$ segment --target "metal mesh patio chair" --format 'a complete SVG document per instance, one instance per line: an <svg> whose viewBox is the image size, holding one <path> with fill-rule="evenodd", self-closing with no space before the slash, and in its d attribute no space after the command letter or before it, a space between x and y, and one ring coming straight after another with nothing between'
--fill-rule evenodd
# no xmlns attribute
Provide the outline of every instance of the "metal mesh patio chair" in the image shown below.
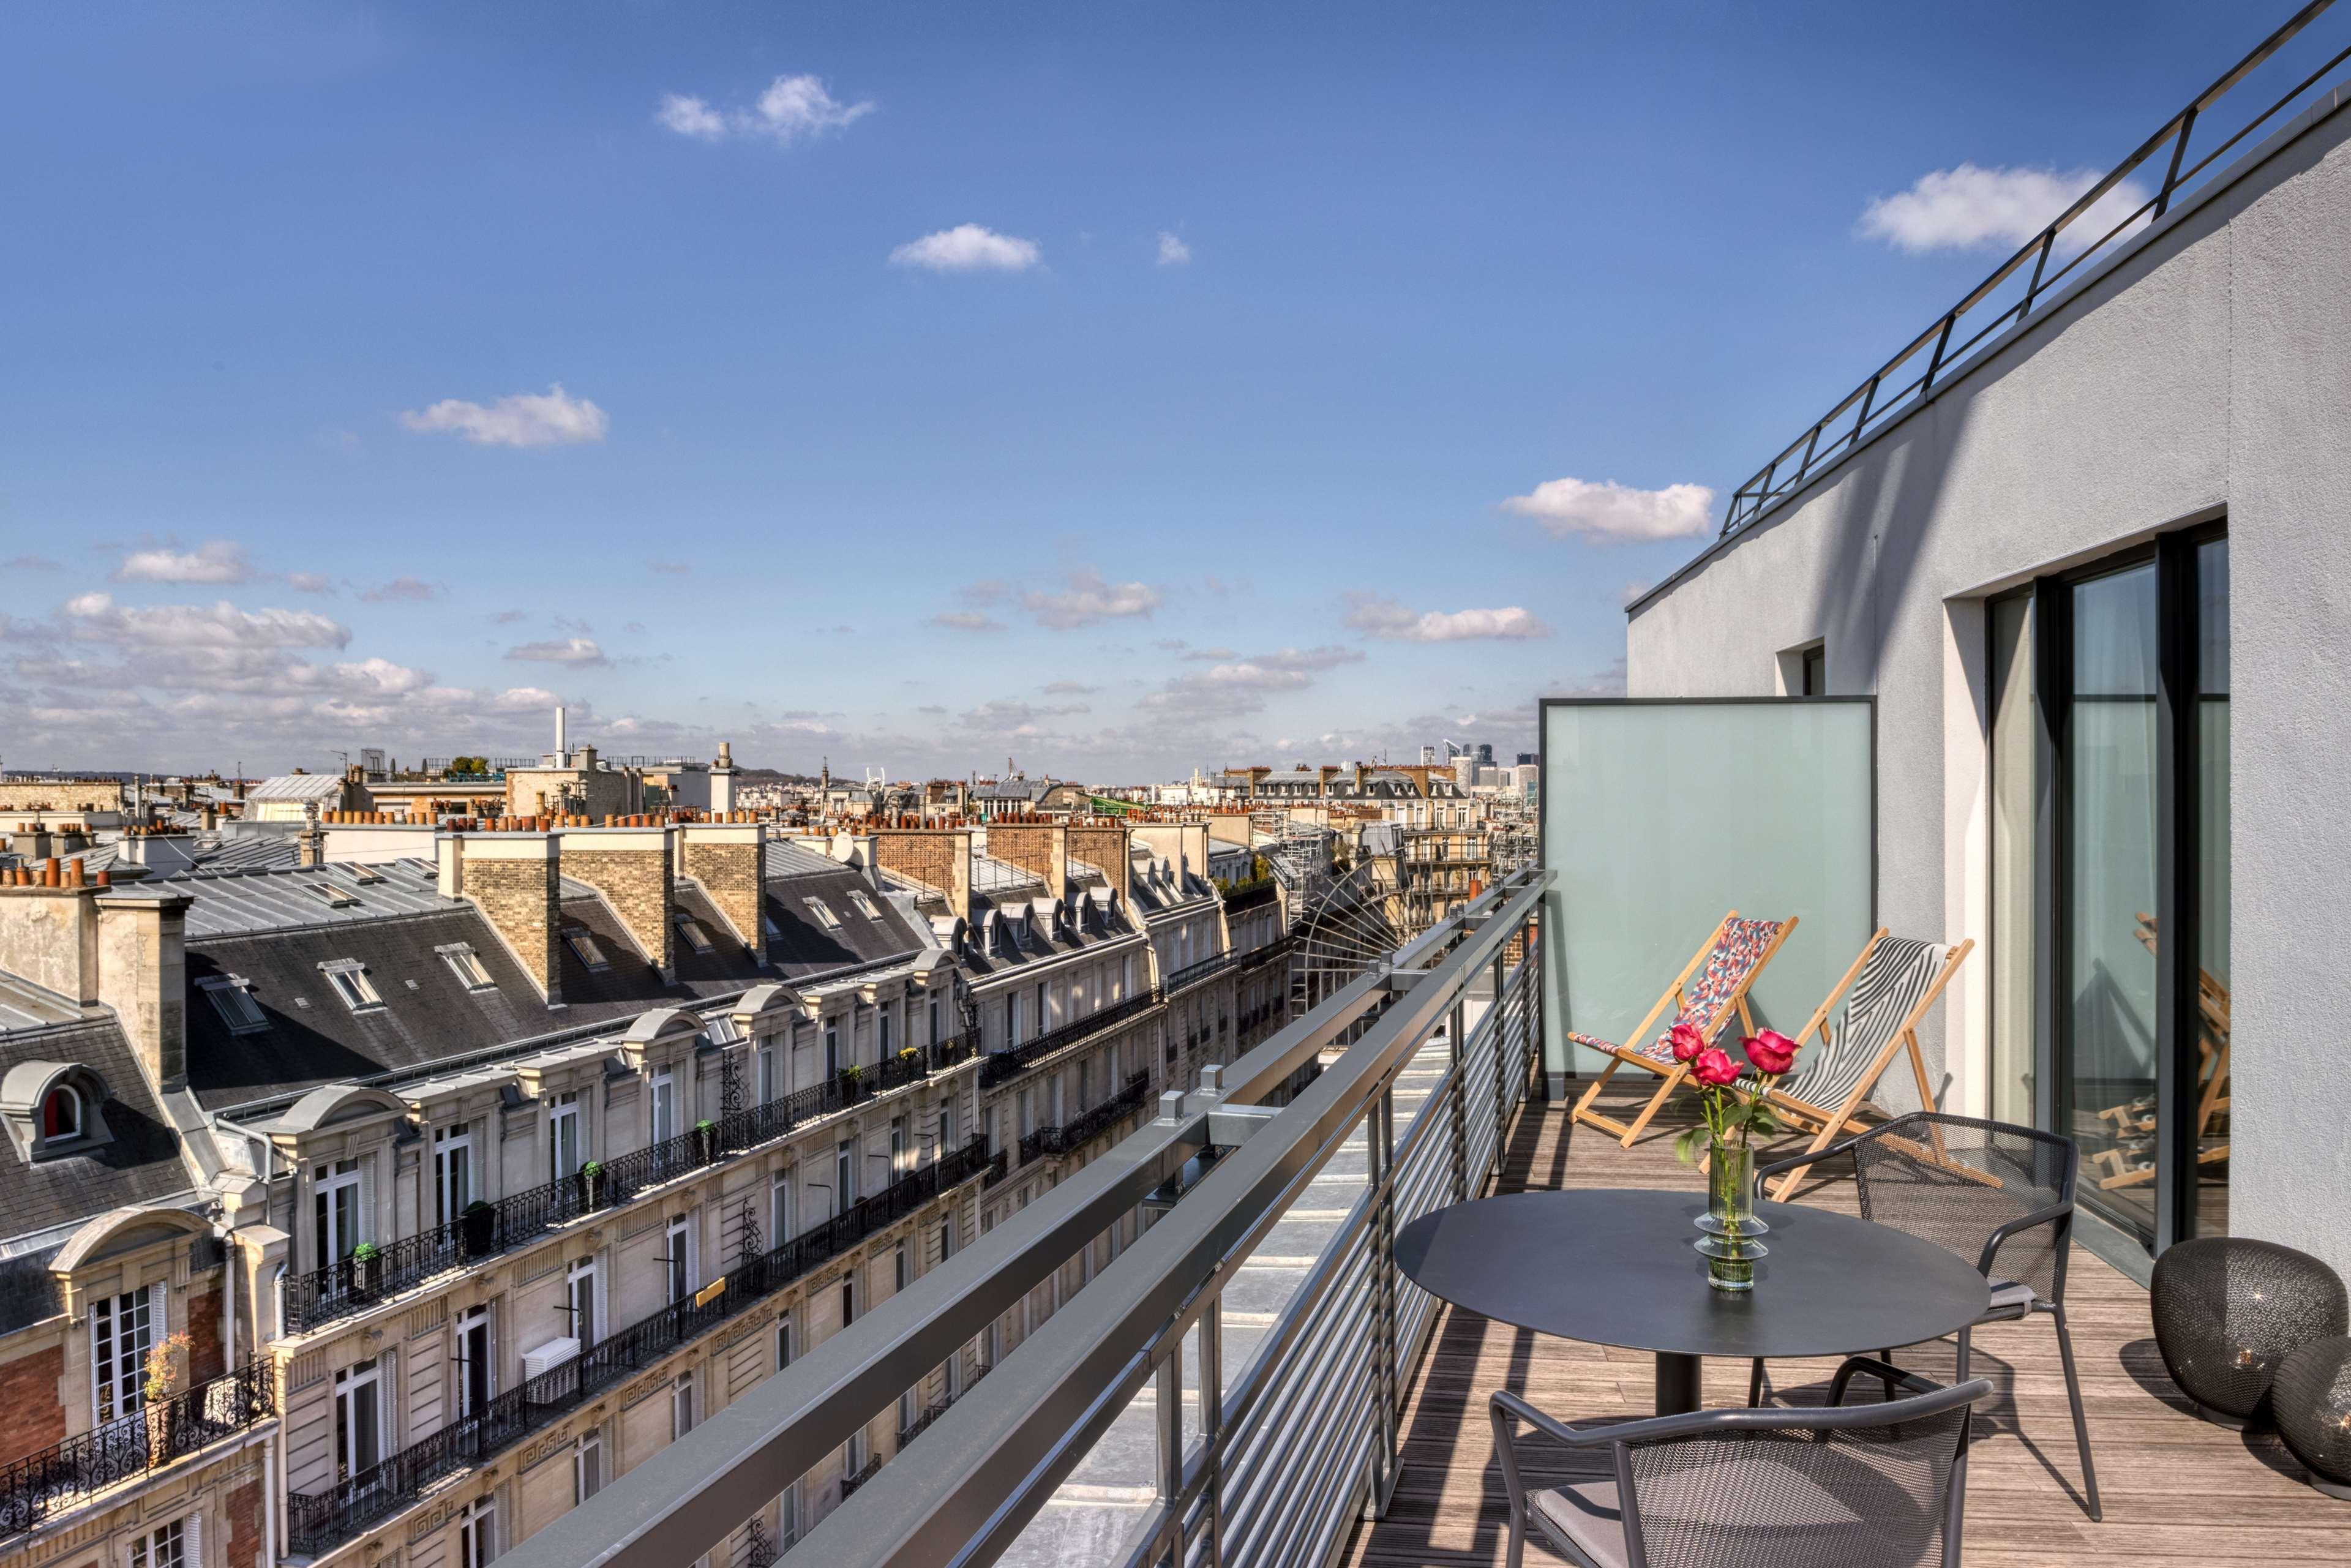
<svg viewBox="0 0 2351 1568"><path fill-rule="evenodd" d="M2048 1312L2054 1325L2083 1471L2086 1512L2095 1521L2102 1513L2077 1371L2064 1305L2079 1155L2074 1141L2028 1127L1924 1111L1894 1119L1820 1154L1808 1153L1765 1166L1756 1172L1756 1182L1800 1166L1851 1157L1862 1217L1928 1240L1975 1263L1990 1283L1991 1306L1977 1326ZM1972 1327L1958 1334L1957 1376L1968 1376ZM1762 1366L1757 1362L1750 1396L1761 1397Z"/></svg>
<svg viewBox="0 0 2351 1568"><path fill-rule="evenodd" d="M1489 1407L1510 1506L1507 1568L1520 1568L1530 1526L1578 1568L1907 1568L1959 1563L1969 1406L1992 1391L1982 1378L1947 1388L1870 1357L1855 1357L1838 1368L1826 1407L1719 1410L1571 1427L1506 1391L1492 1394ZM1528 1490L1515 1433L1521 1421L1585 1458L1612 1459L1552 1487ZM1846 1406L1844 1393L1857 1374L1907 1390L1907 1397Z"/></svg>

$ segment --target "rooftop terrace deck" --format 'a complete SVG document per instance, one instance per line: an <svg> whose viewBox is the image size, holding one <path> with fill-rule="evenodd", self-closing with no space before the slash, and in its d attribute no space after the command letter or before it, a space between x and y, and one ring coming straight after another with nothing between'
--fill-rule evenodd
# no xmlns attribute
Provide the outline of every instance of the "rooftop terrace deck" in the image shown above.
<svg viewBox="0 0 2351 1568"><path fill-rule="evenodd" d="M1994 1380L1996 1395L1979 1408L1970 1466L1965 1560L1977 1568L2041 1568L2085 1563L2340 1563L2351 1550L2351 1509L2300 1483L2299 1468L2271 1437L2231 1432L2192 1417L2155 1349L2145 1291L2077 1245L2066 1293L2104 1501L2105 1522L2092 1523L2078 1503L2079 1473L2053 1330L2045 1318L1989 1327L1977 1335L1971 1372ZM1505 1385L1567 1422L1649 1413L1653 1396L1650 1357L1533 1334L1448 1308L1438 1323L1407 1410L1401 1479L1385 1519L1362 1527L1345 1561L1352 1568L1500 1563L1507 1511L1485 1406L1489 1392ZM1564 1106L1534 1104L1519 1122L1498 1191L1576 1186L1692 1187L1699 1182L1673 1158L1667 1116L1630 1152L1585 1128L1570 1145ZM1790 1402L1817 1402L1834 1362L1773 1363L1775 1396ZM1705 1392L1709 1407L1744 1403L1747 1365L1708 1362ZM1940 1381L1953 1375L1953 1346L1948 1340L1897 1353L1897 1359ZM1521 1435L1520 1452L1531 1484L1550 1485L1563 1470L1542 1470L1543 1441ZM1850 1181L1813 1182L1798 1200L1852 1208ZM1534 1536L1528 1562L1558 1562Z"/></svg>

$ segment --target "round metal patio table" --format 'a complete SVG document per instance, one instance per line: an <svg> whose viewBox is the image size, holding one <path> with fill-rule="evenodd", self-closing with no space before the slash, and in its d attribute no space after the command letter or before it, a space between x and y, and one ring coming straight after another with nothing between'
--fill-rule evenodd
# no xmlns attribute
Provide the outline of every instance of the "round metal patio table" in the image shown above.
<svg viewBox="0 0 2351 1568"><path fill-rule="evenodd" d="M1655 1354L1657 1415L1697 1410L1704 1356L1787 1358L1866 1353L1933 1339L1976 1322L1989 1308L1988 1284L1978 1270L1938 1246L1857 1218L1795 1205L1758 1202L1755 1213L1771 1227L1752 1291L1733 1294L1710 1288L1693 1219L1706 1209L1703 1194L1639 1190L1577 1189L1506 1195L1449 1207L1417 1218L1396 1234L1394 1254L1404 1275L1435 1296L1495 1321L1557 1336Z"/></svg>

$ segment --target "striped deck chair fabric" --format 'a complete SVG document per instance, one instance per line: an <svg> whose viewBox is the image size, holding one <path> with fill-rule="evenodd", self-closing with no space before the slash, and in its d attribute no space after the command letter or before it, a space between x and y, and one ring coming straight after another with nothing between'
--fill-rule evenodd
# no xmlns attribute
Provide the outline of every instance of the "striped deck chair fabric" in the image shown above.
<svg viewBox="0 0 2351 1568"><path fill-rule="evenodd" d="M1686 1023L1705 1032L1715 1022L1780 931L1782 921L1739 918L1729 921L1687 993L1687 1003L1655 1040L1633 1050L1635 1053L1659 1063L1672 1064L1670 1031L1674 1025ZM1593 1036L1570 1031L1568 1037L1573 1042L1613 1054L1625 1048Z"/></svg>
<svg viewBox="0 0 2351 1568"><path fill-rule="evenodd" d="M1943 945L1886 935L1876 943L1847 998L1842 1024L1829 1051L1815 1053L1815 1061L1799 1075L1779 1085L1780 1092L1797 1101L1825 1108L1844 1104L1932 986L1950 950Z"/></svg>

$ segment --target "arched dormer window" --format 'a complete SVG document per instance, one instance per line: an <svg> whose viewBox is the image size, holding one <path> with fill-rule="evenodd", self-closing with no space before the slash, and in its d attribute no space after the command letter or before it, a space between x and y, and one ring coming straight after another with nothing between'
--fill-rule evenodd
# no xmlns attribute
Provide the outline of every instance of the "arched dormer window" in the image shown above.
<svg viewBox="0 0 2351 1568"><path fill-rule="evenodd" d="M81 1137L83 1124L83 1107L79 1092L71 1083L60 1083L50 1089L41 1103L40 1134L44 1143Z"/></svg>

